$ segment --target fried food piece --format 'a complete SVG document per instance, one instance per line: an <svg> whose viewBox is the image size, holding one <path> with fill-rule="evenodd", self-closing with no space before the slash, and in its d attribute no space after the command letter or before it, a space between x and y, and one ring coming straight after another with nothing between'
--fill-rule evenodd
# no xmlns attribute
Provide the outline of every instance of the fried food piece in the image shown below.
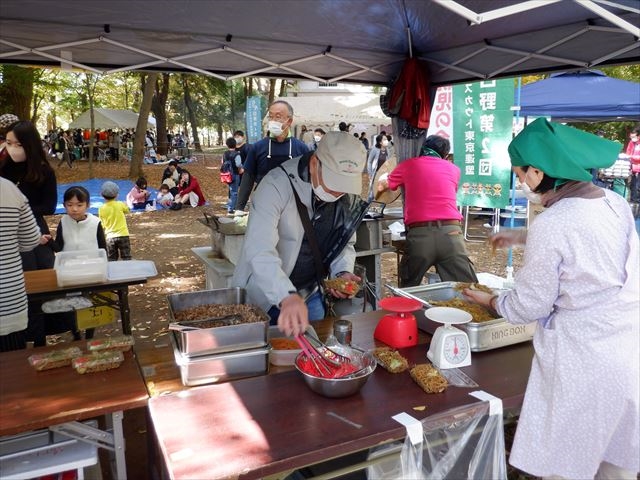
<svg viewBox="0 0 640 480"><path fill-rule="evenodd" d="M381 366L391 373L400 373L406 371L408 368L408 361L399 352L388 347L380 347L373 350L373 355Z"/></svg>
<svg viewBox="0 0 640 480"><path fill-rule="evenodd" d="M427 393L441 393L447 388L448 384L447 380L440 373L437 369L430 364L419 364L410 369L410 374L414 381Z"/></svg>
<svg viewBox="0 0 640 480"><path fill-rule="evenodd" d="M357 282L338 277L336 278L324 280L324 284L325 288L329 289L333 289L345 294L350 295L354 295L359 292L360 286Z"/></svg>

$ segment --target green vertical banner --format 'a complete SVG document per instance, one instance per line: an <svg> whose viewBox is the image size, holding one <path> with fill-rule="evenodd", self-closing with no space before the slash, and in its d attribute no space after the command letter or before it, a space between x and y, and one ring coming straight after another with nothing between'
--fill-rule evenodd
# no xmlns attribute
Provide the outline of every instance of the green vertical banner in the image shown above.
<svg viewBox="0 0 640 480"><path fill-rule="evenodd" d="M246 106L246 110L247 142L253 144L262 138L262 119L261 96L253 96L247 98Z"/></svg>
<svg viewBox="0 0 640 480"><path fill-rule="evenodd" d="M453 86L453 126L454 162L461 170L461 177L457 197L458 204L462 206L474 206L492 208L503 208L508 204L511 169L507 148L512 138L514 86L513 79L491 80Z"/></svg>

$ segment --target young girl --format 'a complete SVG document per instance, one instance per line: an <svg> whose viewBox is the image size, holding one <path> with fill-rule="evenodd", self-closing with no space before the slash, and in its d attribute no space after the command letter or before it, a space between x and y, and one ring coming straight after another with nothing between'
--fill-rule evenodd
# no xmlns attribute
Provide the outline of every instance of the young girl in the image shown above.
<svg viewBox="0 0 640 480"><path fill-rule="evenodd" d="M163 208L169 208L173 202L174 197L170 190L171 190L169 184L163 183L160 187L158 194L157 192L156 204Z"/></svg>
<svg viewBox="0 0 640 480"><path fill-rule="evenodd" d="M137 209L145 209L147 204L152 204L151 199L149 201L150 193L147 189L147 182L144 177L140 177L136 182L133 188L129 192L126 197L126 202L129 208L136 210Z"/></svg>
<svg viewBox="0 0 640 480"><path fill-rule="evenodd" d="M90 193L83 186L72 186L66 190L63 196L63 202L66 212L61 218L56 231L56 237L52 244L53 250L57 252L63 251L65 252L83 250L96 250L101 248L106 250L106 239L100 220L92 214L87 212L90 200ZM73 331L75 341L81 339L80 333L77 329L74 315L64 314L61 321ZM89 339L93 337L94 329L86 329L85 338Z"/></svg>

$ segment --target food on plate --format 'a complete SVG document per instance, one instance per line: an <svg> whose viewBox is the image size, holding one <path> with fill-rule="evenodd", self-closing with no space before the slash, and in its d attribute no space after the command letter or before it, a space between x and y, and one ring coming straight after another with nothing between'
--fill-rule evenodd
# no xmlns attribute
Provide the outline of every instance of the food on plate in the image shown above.
<svg viewBox="0 0 640 480"><path fill-rule="evenodd" d="M381 366L391 373L400 373L406 371L408 368L408 361L399 352L388 347L380 347L373 350L373 355Z"/></svg>
<svg viewBox="0 0 640 480"><path fill-rule="evenodd" d="M75 358L72 361L73 368L80 374L99 372L117 368L121 365L124 360L124 356L122 352L118 350L107 351L99 352Z"/></svg>
<svg viewBox="0 0 640 480"><path fill-rule="evenodd" d="M188 326L192 328L213 328L225 326L268 321L267 315L260 309L256 306L252 305L236 304L210 304L206 305L200 305L174 312L174 317L177 322L189 322Z"/></svg>
<svg viewBox="0 0 640 480"><path fill-rule="evenodd" d="M269 342L274 350L300 350L300 346L296 340L287 338L272 338Z"/></svg>
<svg viewBox="0 0 640 480"><path fill-rule="evenodd" d="M30 365L39 371L47 370L61 367L71 365L73 359L82 355L82 351L77 347L72 347L68 348L55 350L45 353L29 355L28 360Z"/></svg>
<svg viewBox="0 0 640 480"><path fill-rule="evenodd" d="M493 290L489 287L485 285L478 283L458 282L454 289L461 292L465 289L475 290L482 291L488 293L493 294Z"/></svg>
<svg viewBox="0 0 640 480"><path fill-rule="evenodd" d="M436 306L457 308L465 311L472 315L472 321L477 323L484 322L498 318L497 316L481 305L469 302L459 298L454 298L446 301L430 301L431 305Z"/></svg>
<svg viewBox="0 0 640 480"><path fill-rule="evenodd" d="M129 351L133 345L134 341L132 335L124 335L105 338L95 339L87 341L87 350L90 352L97 352L109 350L118 350L124 352Z"/></svg>
<svg viewBox="0 0 640 480"><path fill-rule="evenodd" d="M354 295L359 292L360 286L357 282L339 277L325 280L324 283L325 288L332 289L347 295Z"/></svg>
<svg viewBox="0 0 640 480"><path fill-rule="evenodd" d="M437 369L430 364L426 363L427 364L419 364L415 366L410 370L410 374L414 381L427 393L438 393L442 392L447 388L448 384L447 380L441 374Z"/></svg>

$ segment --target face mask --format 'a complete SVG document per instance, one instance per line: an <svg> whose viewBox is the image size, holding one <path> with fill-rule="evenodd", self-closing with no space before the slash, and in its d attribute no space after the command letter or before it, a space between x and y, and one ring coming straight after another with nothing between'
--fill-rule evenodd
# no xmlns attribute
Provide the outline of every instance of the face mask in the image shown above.
<svg viewBox="0 0 640 480"><path fill-rule="evenodd" d="M542 202L541 194L533 192L529 186L526 182L527 174L528 176L528 170L525 176L525 180L522 184L522 189L525 196L529 201L530 202L534 204L541 204Z"/></svg>
<svg viewBox="0 0 640 480"><path fill-rule="evenodd" d="M267 127L270 132L271 135L276 137L281 135L283 132L283 125L281 122L275 121L269 121L268 123L268 127Z"/></svg>
<svg viewBox="0 0 640 480"><path fill-rule="evenodd" d="M389 143L388 140L383 140L381 143L381 145L386 147L388 144Z"/></svg>
<svg viewBox="0 0 640 480"><path fill-rule="evenodd" d="M320 185L313 187L314 194L322 201L327 202L334 202L338 200L342 195L336 197L328 192Z"/></svg>
<svg viewBox="0 0 640 480"><path fill-rule="evenodd" d="M9 155L13 161L17 163L24 162L26 159L26 155L25 151L23 147L11 146L7 145L6 148Z"/></svg>
<svg viewBox="0 0 640 480"><path fill-rule="evenodd" d="M323 138L321 136L317 135L315 137L314 135L314 139L317 143L318 142Z"/></svg>
<svg viewBox="0 0 640 480"><path fill-rule="evenodd" d="M244 138L242 137L234 137L237 145L242 145L244 142Z"/></svg>

